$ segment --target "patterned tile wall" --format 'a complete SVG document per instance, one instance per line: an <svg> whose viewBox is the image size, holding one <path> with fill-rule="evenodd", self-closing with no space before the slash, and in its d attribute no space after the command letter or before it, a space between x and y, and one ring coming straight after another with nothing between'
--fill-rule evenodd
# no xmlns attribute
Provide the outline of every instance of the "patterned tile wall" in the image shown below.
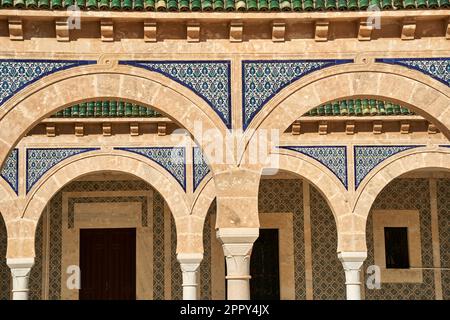
<svg viewBox="0 0 450 320"><path fill-rule="evenodd" d="M43 224L43 214L38 223L36 231L35 246L35 252L36 256L35 259L35 263L30 272L29 285L30 290L29 293L29 300L42 300L42 289L43 255L43 239L44 235Z"/></svg>
<svg viewBox="0 0 450 320"><path fill-rule="evenodd" d="M304 255L305 250L304 246L303 219L303 213L302 180L295 179L274 180L268 179L266 180L261 180L259 191L259 212L263 213L280 212L292 212L293 216L294 244L294 265L295 295L296 299L305 300L306 296L305 266Z"/></svg>
<svg viewBox="0 0 450 320"><path fill-rule="evenodd" d="M347 146L279 146L279 148L284 149L295 151L310 157L318 161L326 167L332 172L333 172L346 188L348 188L347 150Z"/></svg>
<svg viewBox="0 0 450 320"><path fill-rule="evenodd" d="M363 180L370 172L373 169L379 164L388 158L398 153L415 148L420 147L420 145L409 145L397 146L393 145L385 146L381 146L377 145L369 146L354 146L354 161L355 183L355 189L357 189L360 184Z"/></svg>
<svg viewBox="0 0 450 320"><path fill-rule="evenodd" d="M256 115L271 98L284 88L290 84L312 72L335 65L354 62L350 60L341 59L343 60L246 60L242 61L242 97L243 119L243 128L246 129Z"/></svg>
<svg viewBox="0 0 450 320"><path fill-rule="evenodd" d="M34 82L46 76L59 71L79 66L91 64L95 64L96 61L59 60L33 60L29 59L25 60L7 59L2 59L0 62L0 107L17 92Z"/></svg>
<svg viewBox="0 0 450 320"><path fill-rule="evenodd" d="M3 218L0 213L0 300L5 300L9 299L10 295L10 274L9 269L6 263L7 238L6 227Z"/></svg>
<svg viewBox="0 0 450 320"><path fill-rule="evenodd" d="M212 296L211 285L211 272L212 274L211 265L211 258L212 260L211 251L211 240L212 242L211 233L211 216L216 214L216 201L214 200L211 205L209 209L205 220L204 229L203 243L204 249L204 253L202 262L200 266L200 300L211 300Z"/></svg>
<svg viewBox="0 0 450 320"><path fill-rule="evenodd" d="M432 77L450 87L450 57L436 57L434 58L383 58L377 59L374 61L384 63L400 65L412 69L417 70L423 73Z"/></svg>
<svg viewBox="0 0 450 320"><path fill-rule="evenodd" d="M227 127L231 129L231 62L229 61L141 61L120 61L119 64L131 65L137 67L160 73L185 86L194 92L207 102L222 120Z"/></svg>
<svg viewBox="0 0 450 320"><path fill-rule="evenodd" d="M153 300L164 300L164 290L165 286L164 279L164 214L164 202L163 198L159 193L155 192L154 194L153 211L153 271Z"/></svg>
<svg viewBox="0 0 450 320"><path fill-rule="evenodd" d="M439 233L440 245L441 264L442 270L441 276L443 296L444 300L450 300L450 179L439 179L437 184L438 204Z"/></svg>
<svg viewBox="0 0 450 320"><path fill-rule="evenodd" d="M13 149L15 150L12 150L5 162L0 171L0 175L11 187L15 192L17 194L18 194L19 175L19 150L17 149Z"/></svg>
<svg viewBox="0 0 450 320"><path fill-rule="evenodd" d="M425 268L431 268L433 264L431 232L431 217L429 195L429 181L426 179L397 179L390 183L379 195L375 201L372 209L389 209L398 210L405 209L419 210L421 239L422 243L422 266ZM434 288L434 278L432 270L423 270L423 283L418 284L390 283L382 283L380 290L373 290L365 289L365 295L366 299L383 299L387 300L394 299L434 299L435 295ZM373 217L371 212L368 219L367 228L367 235L368 257L364 265L364 271L370 265L374 264L373 231Z"/></svg>
<svg viewBox="0 0 450 320"><path fill-rule="evenodd" d="M175 222L171 214L171 244L171 269L172 273L171 280L171 300L182 300L182 274L180 266L177 260L176 251L177 242L177 238Z"/></svg>
<svg viewBox="0 0 450 320"><path fill-rule="evenodd" d="M315 188L311 187L310 192L311 214L312 261L313 281L313 297L315 300L336 299L345 299L345 276L343 268L337 256L337 233L336 224L332 212L323 196Z"/></svg>

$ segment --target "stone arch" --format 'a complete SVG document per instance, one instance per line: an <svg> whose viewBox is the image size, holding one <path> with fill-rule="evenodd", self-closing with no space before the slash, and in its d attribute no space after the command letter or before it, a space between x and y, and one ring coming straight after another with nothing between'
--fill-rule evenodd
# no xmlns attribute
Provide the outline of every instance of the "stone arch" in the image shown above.
<svg viewBox="0 0 450 320"><path fill-rule="evenodd" d="M1 215L6 222L7 219L8 207L12 204L14 199L17 197L16 195L9 185L4 179L0 178L0 217Z"/></svg>
<svg viewBox="0 0 450 320"><path fill-rule="evenodd" d="M268 169L278 169L288 172L305 179L321 193L331 210L335 221L338 237L338 243L337 250L339 251L341 247L343 235L352 231L352 223L349 223L352 217L348 199L348 194L340 181L325 167L319 162L301 154L283 150L283 151L277 154L272 154L271 158L278 157L273 163L279 162L277 168L265 168Z"/></svg>
<svg viewBox="0 0 450 320"><path fill-rule="evenodd" d="M99 64L73 68L50 75L39 80L25 88L6 102L0 109L0 163L4 162L11 148L35 125L44 118L49 116L59 110L74 104L80 103L95 99L119 99L153 108L171 117L190 133L194 135L196 120L201 119L202 130L213 129L223 133L227 130L221 119L203 99L184 86L158 73L129 66L112 64L106 65ZM210 167L214 171L214 162Z"/></svg>
<svg viewBox="0 0 450 320"><path fill-rule="evenodd" d="M360 232L366 229L366 222L373 204L380 192L391 182L395 179L406 173L421 169L436 169L450 171L450 150L445 148L436 148L434 149L414 149L404 153L392 157L378 165L370 174L359 192L355 197L355 201L353 211L356 215L360 217L364 223L359 225Z"/></svg>
<svg viewBox="0 0 450 320"><path fill-rule="evenodd" d="M54 167L42 177L27 196L21 219L32 220L37 222L47 202L65 185L70 182L87 174L104 171L115 171L127 173L136 176L149 184L153 187L160 193L167 203L171 211L176 222L181 217L189 213L186 195L183 189L173 177L163 168L154 162L142 156L128 153L124 151L119 151L105 152L99 151L79 155L70 158L62 162Z"/></svg>
<svg viewBox="0 0 450 320"><path fill-rule="evenodd" d="M242 148L244 156L252 139L256 139L255 131L261 129L269 130L274 129L279 130L280 134L301 116L314 107L336 100L351 98L367 98L385 100L400 104L424 117L437 126L446 136L450 138L450 88L444 84L418 71L395 65L388 65L379 63L359 64L354 63L325 68L319 72L312 73L296 81L282 90L263 107L255 117L245 133L241 143L247 148Z"/></svg>

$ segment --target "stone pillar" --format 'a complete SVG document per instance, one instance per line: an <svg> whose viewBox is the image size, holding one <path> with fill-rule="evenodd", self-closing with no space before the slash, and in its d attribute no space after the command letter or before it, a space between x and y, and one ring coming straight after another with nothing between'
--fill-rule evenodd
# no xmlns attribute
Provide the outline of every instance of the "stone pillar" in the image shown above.
<svg viewBox="0 0 450 320"><path fill-rule="evenodd" d="M203 258L203 254L199 253L180 253L176 255L180 264L182 272L182 278L183 296L183 300L198 300L198 270L201 262Z"/></svg>
<svg viewBox="0 0 450 320"><path fill-rule="evenodd" d="M219 228L217 232L217 237L221 243L223 248L226 260L227 272L226 276L227 284L227 300L250 300L250 261L251 253L254 241L259 237L259 228Z"/></svg>
<svg viewBox="0 0 450 320"><path fill-rule="evenodd" d="M347 300L361 300L361 290L360 273L361 267L363 263L367 257L367 252L338 252L338 257L342 264L345 272L346 283L346 294Z"/></svg>
<svg viewBox="0 0 450 320"><path fill-rule="evenodd" d="M12 291L13 295L12 300L28 300L29 286L29 277L31 269L34 264L34 257L30 258L7 258L7 264L11 270L12 277L13 281L13 286Z"/></svg>

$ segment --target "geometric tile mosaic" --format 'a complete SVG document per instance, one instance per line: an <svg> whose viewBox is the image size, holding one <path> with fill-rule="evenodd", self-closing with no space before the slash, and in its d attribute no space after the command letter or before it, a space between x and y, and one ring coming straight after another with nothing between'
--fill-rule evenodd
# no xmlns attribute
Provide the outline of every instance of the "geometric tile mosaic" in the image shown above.
<svg viewBox="0 0 450 320"><path fill-rule="evenodd" d="M348 187L347 162L347 146L280 146L277 148L284 149L295 151L310 157L318 161L326 167L333 172L346 188Z"/></svg>
<svg viewBox="0 0 450 320"><path fill-rule="evenodd" d="M10 296L10 272L9 268L6 263L7 239L6 226L3 219L0 214L0 300L9 300Z"/></svg>
<svg viewBox="0 0 450 320"><path fill-rule="evenodd" d="M171 300L182 300L183 298L182 277L182 273L180 265L177 259L177 238L175 220L174 222L173 215L169 212L167 213L170 214L171 246Z"/></svg>
<svg viewBox="0 0 450 320"><path fill-rule="evenodd" d="M199 282L200 288L200 300L212 300L211 283L211 276L212 278L211 269L211 261L212 257L211 252L211 217L215 214L216 210L216 201L214 200L210 206L206 215L204 225L203 232L203 244L204 248L203 259L200 265L200 272L199 276L200 280Z"/></svg>
<svg viewBox="0 0 450 320"><path fill-rule="evenodd" d="M193 172L194 188L194 192L201 182L210 171L206 159L203 155L201 148L197 147L193 147Z"/></svg>
<svg viewBox="0 0 450 320"><path fill-rule="evenodd" d="M134 66L162 74L190 89L204 100L217 114L228 128L231 128L231 90L230 61L136 61L119 61L119 64Z"/></svg>
<svg viewBox="0 0 450 320"><path fill-rule="evenodd" d="M368 255L362 270L367 270L367 267L374 264L373 225L373 210L418 210L420 222L421 250L422 255L423 279L422 283L381 283L381 289L369 289L365 285L365 299L370 300L424 300L434 299L435 295L434 285L433 258L433 251L431 227L431 217L429 185L428 179L402 179L396 179L386 186L377 197L373 205L367 221L366 234L367 232L367 243ZM361 272L362 277L361 282L365 283L365 273Z"/></svg>
<svg viewBox="0 0 450 320"><path fill-rule="evenodd" d="M246 129L254 117L272 97L284 88L302 77L312 72L331 66L353 62L354 60L344 59L338 60L246 60L242 61L242 87L243 129Z"/></svg>
<svg viewBox="0 0 450 320"><path fill-rule="evenodd" d="M130 152L144 156L149 159L159 164L175 178L185 191L186 189L186 168L185 147L138 147L134 148L126 147L116 147L115 150L121 150Z"/></svg>
<svg viewBox="0 0 450 320"><path fill-rule="evenodd" d="M335 220L332 212L323 196L312 185L310 188L310 203L311 207L310 211L311 227L312 263L313 285L313 298L316 300L324 300L328 299L337 300L341 300L345 299L345 277L343 268L337 256L337 232Z"/></svg>
<svg viewBox="0 0 450 320"><path fill-rule="evenodd" d="M437 184L437 189L438 217L441 263L441 275L443 298L445 300L450 300L450 179L438 179Z"/></svg>
<svg viewBox="0 0 450 320"><path fill-rule="evenodd" d="M164 199L158 192L154 192L153 213L153 300L164 300L165 298L164 292L165 286L164 268L165 266L164 241Z"/></svg>
<svg viewBox="0 0 450 320"><path fill-rule="evenodd" d="M450 57L440 57L438 58L385 58L375 59L376 62L391 64L395 64L403 66L412 69L416 70L430 76L435 79L449 86L450 86Z"/></svg>
<svg viewBox="0 0 450 320"><path fill-rule="evenodd" d="M27 86L47 75L63 70L83 65L94 64L97 62L95 61L59 60L26 60L4 59L0 59L0 107L10 98L16 93Z"/></svg>
<svg viewBox="0 0 450 320"><path fill-rule="evenodd" d="M18 175L19 153L18 149L13 149L1 169L0 175L11 187L15 192L17 195L18 193Z"/></svg>
<svg viewBox="0 0 450 320"><path fill-rule="evenodd" d="M26 156L26 192L28 193L35 183L49 170L57 164L66 159L72 156L91 151L95 150L99 150L99 148L33 148L27 149Z"/></svg>
<svg viewBox="0 0 450 320"><path fill-rule="evenodd" d="M381 146L377 145L375 146L354 146L354 160L355 182L355 191L362 181L370 172L374 168L383 161L392 156L400 152L408 150L422 146L420 145L391 146L387 145Z"/></svg>

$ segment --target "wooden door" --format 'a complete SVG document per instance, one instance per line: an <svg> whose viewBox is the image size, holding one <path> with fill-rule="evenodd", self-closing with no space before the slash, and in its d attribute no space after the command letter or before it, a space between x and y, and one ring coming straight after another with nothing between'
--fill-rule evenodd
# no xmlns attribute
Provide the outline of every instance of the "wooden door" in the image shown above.
<svg viewBox="0 0 450 320"><path fill-rule="evenodd" d="M136 297L136 229L80 229L80 258L81 280L81 288L79 295L79 300L134 300Z"/></svg>
<svg viewBox="0 0 450 320"><path fill-rule="evenodd" d="M279 244L278 229L260 229L260 233L258 238L255 242L253 248L251 258L250 272L251 276L250 285L250 295L252 300L280 300L280 294L279 261Z"/></svg>

